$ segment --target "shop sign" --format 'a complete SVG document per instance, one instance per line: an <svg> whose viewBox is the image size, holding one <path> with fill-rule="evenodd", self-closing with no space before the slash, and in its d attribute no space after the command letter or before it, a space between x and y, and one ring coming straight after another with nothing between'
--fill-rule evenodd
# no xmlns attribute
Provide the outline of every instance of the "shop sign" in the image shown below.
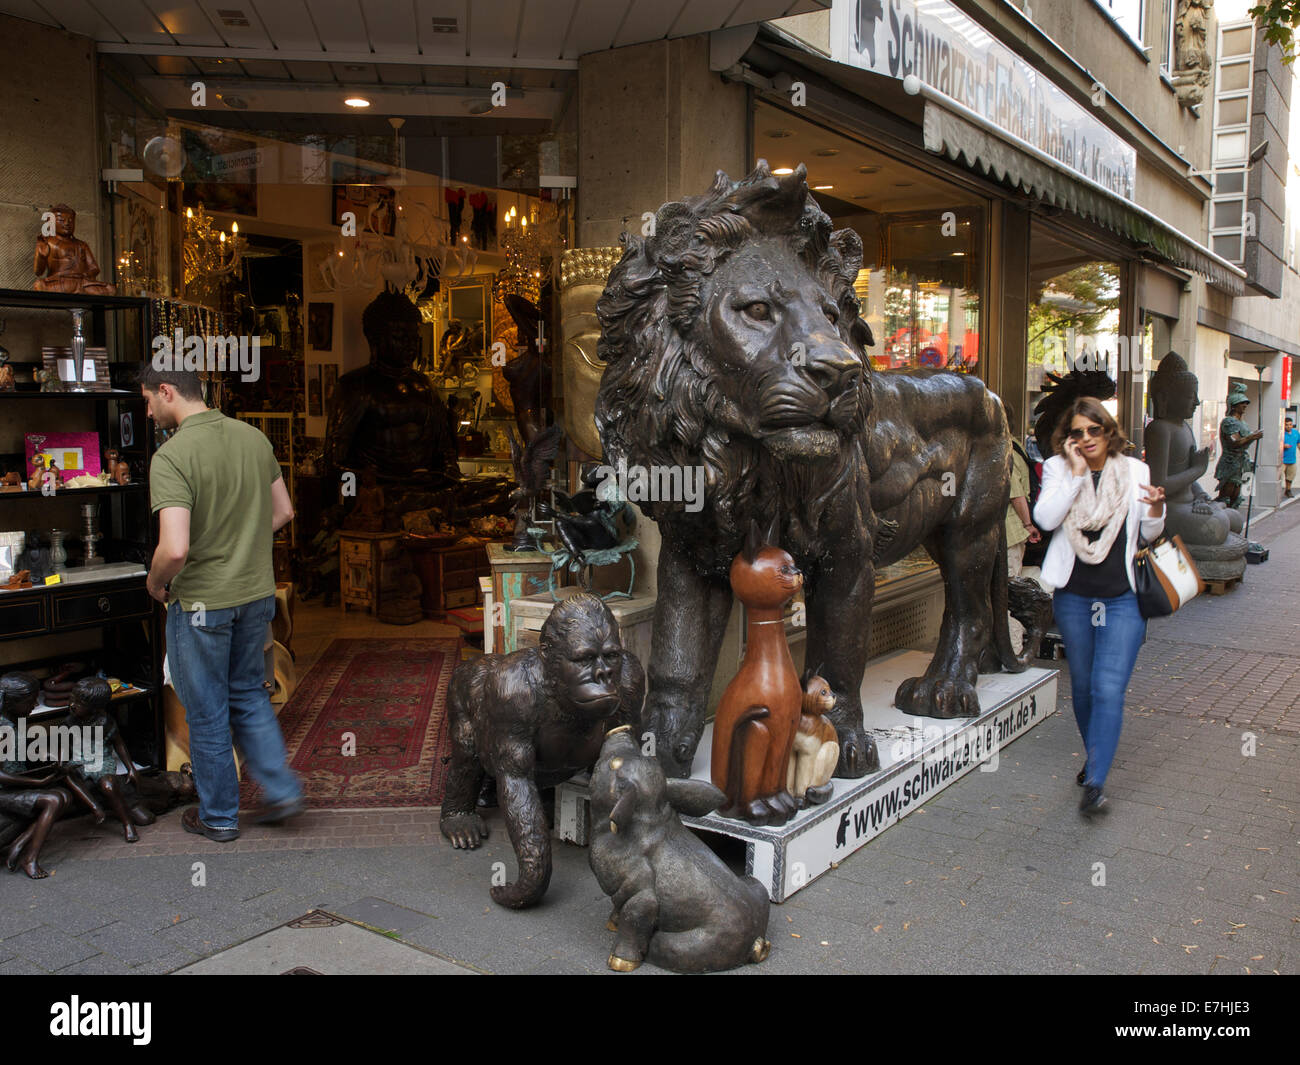
<svg viewBox="0 0 1300 1065"><path fill-rule="evenodd" d="M945 0L836 0L832 10L832 53L835 60L899 80L913 74L928 85L1122 197L1133 200L1137 152L1043 74L994 39L967 15ZM1094 85L1098 107L1105 106L1105 86Z"/></svg>

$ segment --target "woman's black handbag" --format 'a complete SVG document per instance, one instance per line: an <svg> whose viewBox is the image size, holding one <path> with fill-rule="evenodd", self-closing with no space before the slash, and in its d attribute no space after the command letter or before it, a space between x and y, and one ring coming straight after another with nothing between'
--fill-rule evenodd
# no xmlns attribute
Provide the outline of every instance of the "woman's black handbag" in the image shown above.
<svg viewBox="0 0 1300 1065"><path fill-rule="evenodd" d="M1169 616L1205 590L1205 584L1180 536L1162 536L1151 542L1143 544L1135 554L1133 565L1134 584L1140 613L1145 618Z"/></svg>

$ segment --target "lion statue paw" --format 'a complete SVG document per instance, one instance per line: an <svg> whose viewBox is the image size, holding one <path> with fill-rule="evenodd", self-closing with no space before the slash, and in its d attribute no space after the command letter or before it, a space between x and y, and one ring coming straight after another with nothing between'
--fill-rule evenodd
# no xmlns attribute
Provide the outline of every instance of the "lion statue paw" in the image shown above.
<svg viewBox="0 0 1300 1065"><path fill-rule="evenodd" d="M925 676L906 680L898 688L895 698L895 707L908 714L945 719L977 716L981 709L975 685L965 680L944 676L936 677Z"/></svg>

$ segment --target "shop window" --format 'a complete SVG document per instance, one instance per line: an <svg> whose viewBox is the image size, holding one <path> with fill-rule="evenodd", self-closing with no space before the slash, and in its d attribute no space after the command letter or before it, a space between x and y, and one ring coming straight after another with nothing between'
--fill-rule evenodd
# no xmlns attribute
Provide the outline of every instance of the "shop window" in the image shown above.
<svg viewBox="0 0 1300 1065"><path fill-rule="evenodd" d="M1026 410L1030 413L1049 388L1048 373L1060 375L1076 369L1103 372L1116 383L1123 371L1141 365L1145 356L1141 338L1122 337L1119 332L1120 264L1103 260L1038 223L1031 230L1030 282L1031 288L1027 336L1027 383ZM1107 406L1115 414L1113 400Z"/></svg>
<svg viewBox="0 0 1300 1065"><path fill-rule="evenodd" d="M876 344L867 351L875 369L943 368L970 373L980 373L984 214L983 201L937 176L760 101L755 108L755 142L758 154L776 168L805 163L812 192L837 228L852 228L863 241L864 259L855 287Z"/></svg>
<svg viewBox="0 0 1300 1065"><path fill-rule="evenodd" d="M765 158L774 169L806 164L811 192L837 229L853 229L863 243L863 264L855 283L862 316L872 329L876 343L867 352L877 371L938 367L968 373L982 373L981 330L984 295L986 202L933 170L907 163L862 141L760 100L754 107L755 159ZM922 547L897 563L876 569L876 585L937 573L937 566Z"/></svg>
<svg viewBox="0 0 1300 1065"><path fill-rule="evenodd" d="M979 365L980 300L969 273L978 260L975 225L970 217L958 220L952 211L945 227L943 212L890 220L883 225L882 268L862 271L867 277L864 313L876 332L876 345L870 353L876 369L931 367L974 373Z"/></svg>

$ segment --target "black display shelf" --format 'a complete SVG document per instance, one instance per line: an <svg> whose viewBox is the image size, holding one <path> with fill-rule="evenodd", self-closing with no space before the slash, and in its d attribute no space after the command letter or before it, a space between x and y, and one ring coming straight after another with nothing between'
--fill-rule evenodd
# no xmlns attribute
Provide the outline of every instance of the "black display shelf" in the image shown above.
<svg viewBox="0 0 1300 1065"><path fill-rule="evenodd" d="M82 400L133 400L143 402L144 398L140 392L120 389L75 391L43 391L31 388L18 388L12 391L0 391L0 400L26 399L31 400L65 400L69 399ZM10 365L36 365L10 362Z"/></svg>
<svg viewBox="0 0 1300 1065"><path fill-rule="evenodd" d="M150 304L148 297L135 297L56 293L17 289L0 289L0 306L58 310L87 309L119 310L144 309Z"/></svg>
<svg viewBox="0 0 1300 1065"><path fill-rule="evenodd" d="M113 495L147 491L148 485L142 482L123 485L112 484L94 487L76 488L58 488L55 493L48 495L38 490L34 491L30 490L22 492L0 492L0 504L9 501L44 499L50 500L72 495Z"/></svg>

